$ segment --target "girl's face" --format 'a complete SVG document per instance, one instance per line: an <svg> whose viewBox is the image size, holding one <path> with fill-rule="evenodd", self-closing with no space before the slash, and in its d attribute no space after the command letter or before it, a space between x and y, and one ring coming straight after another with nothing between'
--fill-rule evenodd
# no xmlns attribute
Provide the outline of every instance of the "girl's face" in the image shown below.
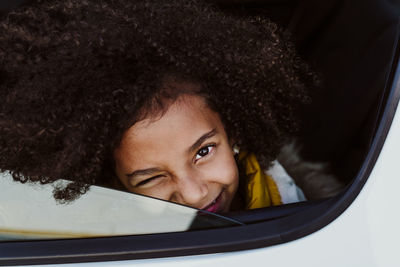
<svg viewBox="0 0 400 267"><path fill-rule="evenodd" d="M181 95L174 103L170 105L166 113L159 118L147 118L136 123L124 133L121 143L114 153L117 176L129 191L170 201L213 212L224 212L228 211L238 186L238 171L231 145L218 114L209 108L202 97L193 95Z"/></svg>

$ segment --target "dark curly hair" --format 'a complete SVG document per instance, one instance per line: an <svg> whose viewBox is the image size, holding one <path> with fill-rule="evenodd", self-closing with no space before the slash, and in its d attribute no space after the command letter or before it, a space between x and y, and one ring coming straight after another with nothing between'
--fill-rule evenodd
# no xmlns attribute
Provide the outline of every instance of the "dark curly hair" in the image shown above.
<svg viewBox="0 0 400 267"><path fill-rule="evenodd" d="M313 75L308 68L296 55L294 48L277 26L266 18L256 17L241 18L229 16L212 5L197 0L102 0L45 0L32 3L8 14L0 23L0 170L11 172L16 181L49 183L65 178L71 182L63 188L55 188L54 197L62 201L72 200L87 191L91 184L107 185L114 176L113 150L117 147L124 132L147 113L157 112L145 108L148 104L160 111L164 110L162 98L176 98L179 93L167 94L162 91L164 81L167 77L199 84L201 88L199 92L220 115L230 137L238 141L241 147L256 154L265 168L275 158L283 140L299 126L296 111L300 105L308 100L307 87L313 83Z"/></svg>

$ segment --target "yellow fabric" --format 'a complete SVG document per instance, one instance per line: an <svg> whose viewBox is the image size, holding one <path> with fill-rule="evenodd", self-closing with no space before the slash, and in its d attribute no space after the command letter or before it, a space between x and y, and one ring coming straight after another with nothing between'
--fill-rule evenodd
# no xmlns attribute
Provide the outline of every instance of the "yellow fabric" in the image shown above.
<svg viewBox="0 0 400 267"><path fill-rule="evenodd" d="M275 182L272 177L271 177L263 171L258 162L256 157L253 153L245 152L239 152L239 162L244 168L246 173L245 190L245 201L246 209L253 209L265 207L281 205L282 203L281 197L277 186Z"/></svg>

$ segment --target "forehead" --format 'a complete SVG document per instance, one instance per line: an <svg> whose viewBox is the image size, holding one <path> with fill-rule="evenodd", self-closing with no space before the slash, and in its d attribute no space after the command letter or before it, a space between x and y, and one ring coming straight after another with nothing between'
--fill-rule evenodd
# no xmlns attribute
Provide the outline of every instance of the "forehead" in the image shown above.
<svg viewBox="0 0 400 267"><path fill-rule="evenodd" d="M202 97L193 95L182 95L173 103L169 106L167 110L161 117L147 118L135 124L125 132L116 154L123 154L124 158L128 157L133 157L137 160L146 159L155 159L164 153L169 153L170 157L175 152L182 152L192 145L200 137L211 130L216 129L218 133L224 132L222 123L217 113L210 109Z"/></svg>

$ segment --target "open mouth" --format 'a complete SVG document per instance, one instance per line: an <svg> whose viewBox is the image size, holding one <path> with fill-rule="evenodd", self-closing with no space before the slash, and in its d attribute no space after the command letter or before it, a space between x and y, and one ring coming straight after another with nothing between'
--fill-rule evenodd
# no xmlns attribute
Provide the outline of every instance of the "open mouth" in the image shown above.
<svg viewBox="0 0 400 267"><path fill-rule="evenodd" d="M216 212L220 211L222 207L221 208L222 202L222 191L215 200L210 203L210 204L203 208L201 209L210 212L216 213Z"/></svg>

